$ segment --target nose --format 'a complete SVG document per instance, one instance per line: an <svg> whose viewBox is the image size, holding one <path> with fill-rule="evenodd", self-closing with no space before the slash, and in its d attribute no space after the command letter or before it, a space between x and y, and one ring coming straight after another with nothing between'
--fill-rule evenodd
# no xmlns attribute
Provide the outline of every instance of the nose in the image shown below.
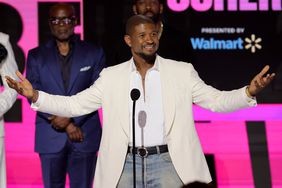
<svg viewBox="0 0 282 188"><path fill-rule="evenodd" d="M151 10L151 5L152 4L148 3L146 5L146 10Z"/></svg>
<svg viewBox="0 0 282 188"><path fill-rule="evenodd" d="M145 42L146 40L146 43L152 44L153 43L153 39L151 35L146 35Z"/></svg>
<svg viewBox="0 0 282 188"><path fill-rule="evenodd" d="M59 26L63 26L66 25L63 20L60 20L59 22Z"/></svg>

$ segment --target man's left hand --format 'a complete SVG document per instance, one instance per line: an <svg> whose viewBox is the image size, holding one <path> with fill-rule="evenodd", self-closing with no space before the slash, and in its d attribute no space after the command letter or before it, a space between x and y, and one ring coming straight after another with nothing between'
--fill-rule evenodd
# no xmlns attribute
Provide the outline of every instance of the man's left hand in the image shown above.
<svg viewBox="0 0 282 188"><path fill-rule="evenodd" d="M255 97L258 93L271 83L271 82L274 78L275 77L275 73L271 73L266 74L270 68L269 65L266 65L259 74L256 75L252 80L248 88L247 93L248 94L252 96L250 97Z"/></svg>
<svg viewBox="0 0 282 188"><path fill-rule="evenodd" d="M59 130L63 130L71 123L71 119L70 118L55 116L51 116L47 118L50 120L50 124L56 129Z"/></svg>

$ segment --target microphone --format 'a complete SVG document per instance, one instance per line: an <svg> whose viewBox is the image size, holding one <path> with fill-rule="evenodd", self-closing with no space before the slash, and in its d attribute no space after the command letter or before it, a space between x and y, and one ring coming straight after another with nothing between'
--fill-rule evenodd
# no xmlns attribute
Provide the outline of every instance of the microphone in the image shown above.
<svg viewBox="0 0 282 188"><path fill-rule="evenodd" d="M8 53L6 48L5 47L5 46L0 43L0 62L1 64L2 60L4 60L7 56Z"/></svg>
<svg viewBox="0 0 282 188"><path fill-rule="evenodd" d="M140 128L144 128L146 124L146 121L147 117L146 112L142 110L142 112L141 110L138 114L138 123Z"/></svg>
<svg viewBox="0 0 282 188"><path fill-rule="evenodd" d="M139 99L140 95L140 91L137 89L135 88L131 90L130 95L133 102L132 115L132 146L133 150L132 148L133 153L132 151L133 157L133 188L136 188L136 169L135 152L135 109L136 101Z"/></svg>
<svg viewBox="0 0 282 188"><path fill-rule="evenodd" d="M132 88L130 95L132 100L135 101L139 99L140 95L140 91L138 89L134 88L133 90Z"/></svg>
<svg viewBox="0 0 282 188"><path fill-rule="evenodd" d="M141 129L141 148L145 149L144 148L144 128L146 124L147 115L145 111L143 110L141 111L139 111L138 116L138 122L139 126ZM143 186L141 187L145 187L144 174L144 160L142 160L142 182ZM141 153L141 156L147 156L148 152L147 154L146 150L142 150L140 151L139 152L139 156ZM141 152L142 151L144 152Z"/></svg>

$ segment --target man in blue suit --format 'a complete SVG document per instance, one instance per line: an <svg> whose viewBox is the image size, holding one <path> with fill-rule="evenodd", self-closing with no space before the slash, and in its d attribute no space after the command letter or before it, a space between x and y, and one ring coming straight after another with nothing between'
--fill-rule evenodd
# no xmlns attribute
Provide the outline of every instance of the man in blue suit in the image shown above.
<svg viewBox="0 0 282 188"><path fill-rule="evenodd" d="M79 40L74 34L74 28L77 22L74 7L68 4L62 3L53 5L49 12L49 24L53 38L47 43L29 51L27 62L27 77L31 82L35 89L42 90L49 93L68 96L73 95L91 86L98 77L100 72L104 67L104 53L102 48L87 43ZM70 184L70 188L88 188L92 187L96 163L96 154L99 147L101 135L101 127L98 114L97 112L76 118L60 117L38 112L36 118L35 151L39 153L41 163L43 179L45 188L65 188L66 174L69 174ZM67 125L64 130L55 129L60 125Z"/></svg>

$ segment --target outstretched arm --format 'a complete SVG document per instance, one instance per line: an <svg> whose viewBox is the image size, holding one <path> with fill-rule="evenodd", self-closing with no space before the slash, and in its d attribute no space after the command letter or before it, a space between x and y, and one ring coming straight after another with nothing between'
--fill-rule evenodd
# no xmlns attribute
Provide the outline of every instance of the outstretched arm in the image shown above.
<svg viewBox="0 0 282 188"><path fill-rule="evenodd" d="M269 74L266 73L268 72L270 67L267 65L266 65L259 74L258 74L251 80L250 84L247 88L246 92L249 97L253 97L255 96L262 90L271 83L271 82L274 78L275 77L275 73Z"/></svg>
<svg viewBox="0 0 282 188"><path fill-rule="evenodd" d="M19 77L20 81L13 80L11 77L7 76L6 77L7 82L11 88L15 89L18 93L26 97L33 102L32 107L34 110L51 114L58 116L67 117L76 117L88 114L95 111L101 107L102 97L102 90L103 86L101 77L90 87L72 96L65 96L53 95L40 91L33 89L31 84L20 72L16 72L17 76Z"/></svg>

